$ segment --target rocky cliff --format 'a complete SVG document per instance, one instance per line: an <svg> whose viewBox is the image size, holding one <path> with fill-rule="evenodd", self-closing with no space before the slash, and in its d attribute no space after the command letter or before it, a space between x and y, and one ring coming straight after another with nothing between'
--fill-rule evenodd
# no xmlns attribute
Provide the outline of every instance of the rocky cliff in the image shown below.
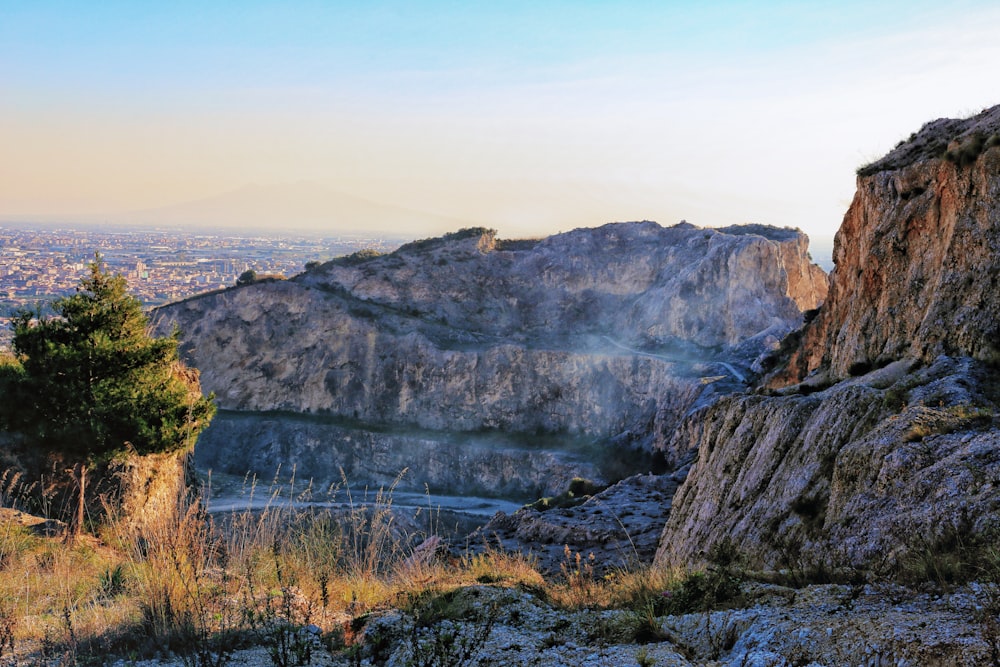
<svg viewBox="0 0 1000 667"><path fill-rule="evenodd" d="M669 461L681 455L666 449L666 437L693 406L724 390L742 386L752 360L801 322L801 311L816 307L826 294L826 275L808 260L806 238L799 231L756 226L712 230L684 223L668 228L644 221L583 229L536 241L501 241L489 230L470 230L409 244L388 255L360 254L328 262L288 281L268 281L198 297L160 309L155 316L162 332L179 326L187 361L200 369L203 388L216 393L221 408L253 414L275 411L341 420L335 429L311 425L310 441L327 443L325 472L340 466L344 424L364 432L420 428L423 439L453 440L456 433L499 432L527 437L535 450L572 438L622 447L627 451L661 452ZM283 435L262 444L243 426L242 447L280 452ZM234 448L218 427L211 427L198 447ZM421 486L429 479L411 465L412 483ZM243 466L246 457L217 456ZM596 472L598 478L618 477L607 469ZM640 456L632 473L650 465ZM265 457L268 466L285 455Z"/></svg>
<svg viewBox="0 0 1000 667"><path fill-rule="evenodd" d="M860 169L856 194L835 239L830 295L818 316L803 332L804 342L785 372L778 375L772 385L799 381L811 373L825 373L835 380L903 358L915 358L927 362L941 354L966 355L985 360L1000 359L1000 300L995 299L1000 287L1000 227L997 223L1000 182L1000 106L965 120L944 119L929 123L884 158Z"/></svg>
<svg viewBox="0 0 1000 667"><path fill-rule="evenodd" d="M1000 501L1000 435L995 417L1000 406L1000 383L997 379L1000 251L1000 113L1000 106L965 121L934 121L880 161L859 170L858 189L836 240L829 298L801 333L785 340L786 363L768 379L769 392L728 396L689 419L674 435L673 449L698 446L697 460L676 496L660 541L656 561L665 564L698 564L712 546L727 539L761 565L784 568L847 567L889 572L920 553L946 554L994 534Z"/></svg>

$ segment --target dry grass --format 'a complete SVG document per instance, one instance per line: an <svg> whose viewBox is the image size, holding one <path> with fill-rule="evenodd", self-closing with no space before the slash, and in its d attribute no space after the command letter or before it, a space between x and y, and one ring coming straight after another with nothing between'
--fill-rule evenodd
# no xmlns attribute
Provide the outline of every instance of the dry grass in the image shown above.
<svg viewBox="0 0 1000 667"><path fill-rule="evenodd" d="M904 442L915 442L936 434L945 434L968 428L977 428L991 424L995 414L991 408L976 406L965 403L961 403L943 408L935 408L919 405L913 407L912 424L903 437Z"/></svg>
<svg viewBox="0 0 1000 667"><path fill-rule="evenodd" d="M402 525L392 507L392 487L366 498L351 498L341 509L291 506L272 486L263 509L239 510L219 515L207 514L198 502L180 508L175 516L158 524L146 524L142 533L110 514L98 537L84 538L69 546L57 538L43 538L10 521L0 525L0 661L13 652L73 664L89 656L112 654L138 658L171 652L184 653L188 665L224 665L234 649L249 643L279 646L285 652L271 656L277 665L288 663L299 635L289 629L317 625L330 647L349 642L360 621L370 612L394 607L427 593L440 594L473 584L526 587L557 606L568 608L639 607L677 582L677 573L642 570L595 578L587 558L571 556L560 580L545 581L530 558L494 550L457 556L415 553L415 547L433 533L434 517L425 512L426 530ZM248 499L259 492L251 480Z"/></svg>
<svg viewBox="0 0 1000 667"><path fill-rule="evenodd" d="M601 577L595 577L595 565L592 555L585 556L566 547L564 551L564 561L561 566L561 579L546 583L547 598L558 606L569 609L602 609L621 608L640 609L650 605L667 591L678 586L689 573L678 568L663 568L641 567L625 570L614 570Z"/></svg>
<svg viewBox="0 0 1000 667"><path fill-rule="evenodd" d="M147 523L141 532L110 514L98 537L85 537L70 545L57 538L40 537L11 519L0 525L0 659L14 651L73 664L79 655L112 653L140 658L169 651L190 653L193 664L224 664L229 653L243 643L271 641L282 628L315 625L332 638L342 637L355 619L429 590L440 591L487 581L498 585L543 585L542 578L526 558L495 552L458 558L413 558L414 547L429 535L400 526L392 506L392 488L361 498L349 497L346 509L298 508L284 502L272 486L263 509L234 511L220 516L208 515L198 502L179 509L176 516L156 524ZM251 480L248 501L259 492Z"/></svg>

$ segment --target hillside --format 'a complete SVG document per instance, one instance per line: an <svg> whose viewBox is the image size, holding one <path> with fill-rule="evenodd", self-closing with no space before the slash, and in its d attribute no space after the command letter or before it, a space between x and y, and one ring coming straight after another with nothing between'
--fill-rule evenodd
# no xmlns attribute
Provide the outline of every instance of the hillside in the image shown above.
<svg viewBox="0 0 1000 667"><path fill-rule="evenodd" d="M354 483L388 483L407 467L406 488L531 498L560 492L575 475L608 482L655 465L673 468L687 453L666 449L666 438L691 408L742 384L756 359L801 322L802 311L815 307L825 295L826 275L807 260L807 240L800 232L757 226L712 230L683 223L670 228L646 222L613 224L532 241L499 241L490 230L473 229L409 244L386 256L361 254L328 262L288 281L258 283L192 299L156 311L161 332L180 327L184 355L201 370L203 387L216 393L222 411L198 445L201 464L243 475L248 469L269 476L279 465L318 480L339 480L341 467Z"/></svg>

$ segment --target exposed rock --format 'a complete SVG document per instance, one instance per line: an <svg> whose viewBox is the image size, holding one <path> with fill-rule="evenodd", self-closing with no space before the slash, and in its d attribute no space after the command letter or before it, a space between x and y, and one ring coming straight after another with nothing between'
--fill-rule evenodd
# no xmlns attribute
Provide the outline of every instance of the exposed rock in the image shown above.
<svg viewBox="0 0 1000 667"><path fill-rule="evenodd" d="M990 661L991 641L986 625L978 623L976 607L983 599L969 588L946 597L919 595L891 588L823 586L797 590L758 586L747 592L759 602L746 608L676 616L646 617L641 611L621 610L599 612L558 610L524 592L478 587L461 590L452 597L451 609L466 609L458 618L434 619L422 626L411 615L394 611L372 620L365 631L361 665L454 664L464 654L468 664L498 664L573 667L635 666L642 654L650 664L682 666L697 665L788 667L795 665L981 665Z"/></svg>
<svg viewBox="0 0 1000 667"><path fill-rule="evenodd" d="M733 395L690 418L677 432L671 450L698 445L697 461L674 500L655 561L661 564L699 564L712 545L728 539L762 565L778 568L822 566L860 568L878 574L890 574L910 553L953 549L955 538L971 542L994 533L1000 501L1000 435L994 418L1000 405L994 362L1000 358L1000 300L996 299L1000 265L1000 140L977 142L974 151L961 152L974 134L1000 129L1000 106L967 121L935 122L859 177L857 194L838 234L828 299L798 338L789 338L790 362L768 380L779 396ZM929 141L946 131L956 141L951 158L926 149Z"/></svg>
<svg viewBox="0 0 1000 667"><path fill-rule="evenodd" d="M192 452L188 451L145 455L131 455L120 458L109 463L104 474L104 480L96 487L100 502L114 509L121 526L139 534L154 534L164 526L175 523L179 512L188 505L196 491L192 466Z"/></svg>
<svg viewBox="0 0 1000 667"><path fill-rule="evenodd" d="M665 439L691 408L743 383L750 363L775 339L801 323L801 309L815 307L825 293L825 276L807 258L805 237L798 231L757 226L712 230L682 224L669 228L646 222L607 225L528 242L499 242L489 230L471 230L410 244L384 256L359 255L332 261L288 281L253 284L191 299L156 311L161 332L179 325L186 359L201 371L202 387L216 393L220 407L247 412L282 411L348 420L358 431L411 426L437 432L499 431L538 438L538 447L549 448L543 438L581 437L642 451L630 473L648 469L648 454L658 450L670 467L687 453L668 450ZM338 435L330 435L328 468L336 468ZM202 441L234 446L211 436L212 425ZM262 449L247 432L242 446ZM421 479L419 460L406 464Z"/></svg>
<svg viewBox="0 0 1000 667"><path fill-rule="evenodd" d="M260 479L269 479L279 472L313 482L318 487L345 480L355 486L365 484L374 488L395 486L399 491L410 491L513 498L523 502L562 491L576 475L602 481L617 469L601 449L578 439L539 438L540 444L529 437L513 437L498 433L470 433L384 428L374 431L315 416L219 411L211 427L201 436L194 459L198 469L243 476L248 472Z"/></svg>
<svg viewBox="0 0 1000 667"><path fill-rule="evenodd" d="M66 523L59 520L32 515L12 508L0 507L0 530L8 533L11 525L24 527L36 535L47 537L55 537L63 535L67 527ZM0 565L4 559L0 557Z"/></svg>
<svg viewBox="0 0 1000 667"><path fill-rule="evenodd" d="M664 667L691 667L698 665L776 667L862 665L917 665L929 667L971 667L990 664L997 638L981 620L978 608L991 593L977 586L939 597L886 587L817 586L796 590L765 586L751 587L746 593L757 600L746 608L676 616L647 617L643 610L573 611L556 608L526 591L478 586L447 593L449 615L412 614L394 610L373 615L363 629L362 643L352 650L332 653L317 639L312 648L313 660L320 664L386 666L421 664L526 665L541 667L634 667L638 664L653 664ZM267 646L236 651L230 656L232 664L264 667L273 663ZM181 667L186 662L178 658L171 660L117 661L114 667Z"/></svg>
<svg viewBox="0 0 1000 667"><path fill-rule="evenodd" d="M685 483L677 493L656 554L658 564L699 564L713 545L727 539L762 566L778 569L815 566L878 569L877 574L890 574L908 551L943 543L953 529L970 539L995 527L1000 503L1000 434L993 419L998 410L998 387L991 370L972 360L941 358L933 365L895 379L892 367L841 383L820 393L779 397L735 396L724 399L702 414L696 434L700 452Z"/></svg>
<svg viewBox="0 0 1000 667"><path fill-rule="evenodd" d="M826 295L826 275L807 259L807 239L800 231L755 225L706 230L684 223L666 229L652 222L607 225L560 234L529 244L498 242L489 229L411 244L390 255L359 262L331 262L299 278L301 283L325 289L342 289L356 298L482 336L481 340L557 340L591 333L608 335L625 344L678 339L704 347L736 344L774 325L796 321L801 311L816 307Z"/></svg>
<svg viewBox="0 0 1000 667"><path fill-rule="evenodd" d="M599 576L611 570L628 568L652 561L675 490L686 472L686 468L673 475L640 475L626 479L595 495L576 507L551 509L544 511L526 507L511 515L500 512L488 523L469 537L466 546L474 551L485 548L495 548L530 553L541 572L557 575L564 566L571 570L584 568Z"/></svg>
<svg viewBox="0 0 1000 667"><path fill-rule="evenodd" d="M109 511L119 527L139 533L150 531L163 523L175 520L179 509L187 504L194 489L194 483L190 449L176 452L145 455L129 453L93 466L89 473L87 514L94 520L107 520ZM2 462L5 503L39 513L48 515L54 507L73 507L77 497L77 486L64 460L33 445L19 433L0 432L0 458ZM56 518L33 529L42 532L60 532L66 524Z"/></svg>
<svg viewBox="0 0 1000 667"><path fill-rule="evenodd" d="M970 356L986 360L1000 359L1000 276L1000 107L991 108L968 120L939 120L927 125L909 141L861 172L856 194L835 240L829 296L817 316L803 331L803 342L786 369L772 380L772 387L799 381L814 372L827 373L834 379L860 373L894 360L913 357L928 362L941 354ZM944 153L951 142L953 153Z"/></svg>

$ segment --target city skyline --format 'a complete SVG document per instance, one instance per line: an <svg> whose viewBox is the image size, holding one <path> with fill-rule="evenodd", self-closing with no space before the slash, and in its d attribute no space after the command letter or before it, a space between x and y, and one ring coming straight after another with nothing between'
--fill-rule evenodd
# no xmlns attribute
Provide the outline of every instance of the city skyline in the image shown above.
<svg viewBox="0 0 1000 667"><path fill-rule="evenodd" d="M809 3L565 2L481 4L435 2L175 3L159 6L144 3L0 2L0 135L6 159L0 163L0 220L186 225L340 233L365 230L421 237L481 223L507 237L540 236L616 220L653 219L667 226L683 219L701 226L755 223L800 227L818 241L833 235L853 194L855 170L934 117L968 115L996 102L980 74L985 63L1000 62L1000 46L992 36L1000 10L987 2L847 2L821 7Z"/></svg>

